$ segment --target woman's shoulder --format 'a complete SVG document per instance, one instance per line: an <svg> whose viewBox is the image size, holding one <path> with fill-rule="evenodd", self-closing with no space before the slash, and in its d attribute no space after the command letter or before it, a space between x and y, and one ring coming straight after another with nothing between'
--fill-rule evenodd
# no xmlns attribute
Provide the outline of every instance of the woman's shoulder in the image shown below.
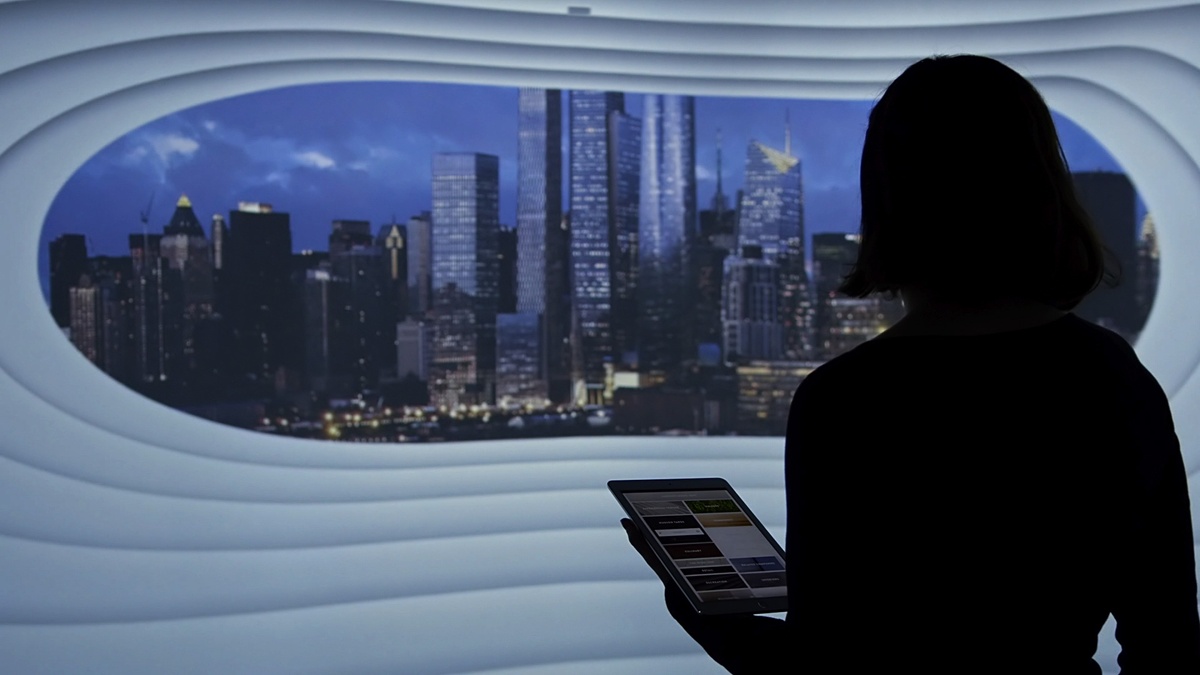
<svg viewBox="0 0 1200 675"><path fill-rule="evenodd" d="M1056 376L1067 370L1078 370L1127 386L1139 387L1154 381L1127 340L1113 331L1069 313L1056 320L1033 328L976 335L918 335L874 338L816 367L800 384L796 394L827 396L838 390L859 391L868 384L916 377L932 381L940 375L960 377L976 370L982 377L1004 363L1020 366L1025 377Z"/></svg>

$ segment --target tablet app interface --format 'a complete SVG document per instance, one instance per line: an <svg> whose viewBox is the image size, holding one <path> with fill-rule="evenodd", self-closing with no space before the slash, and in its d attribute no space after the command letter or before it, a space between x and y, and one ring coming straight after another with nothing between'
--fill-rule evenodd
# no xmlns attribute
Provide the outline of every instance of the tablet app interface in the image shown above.
<svg viewBox="0 0 1200 675"><path fill-rule="evenodd" d="M653 533L673 563L687 580L702 602L786 595L785 565L775 549L726 490L704 490L683 492L637 492L625 494L631 505Z"/></svg>

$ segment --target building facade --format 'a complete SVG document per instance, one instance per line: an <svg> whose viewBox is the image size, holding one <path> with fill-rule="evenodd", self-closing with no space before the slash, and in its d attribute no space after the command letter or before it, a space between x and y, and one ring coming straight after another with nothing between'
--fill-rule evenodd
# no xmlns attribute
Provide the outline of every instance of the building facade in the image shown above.
<svg viewBox="0 0 1200 675"><path fill-rule="evenodd" d="M643 107L640 206L637 245L638 254L637 295L639 311L638 368L644 372L657 372L674 376L685 358L695 358L690 311L697 293L694 283L689 283L689 257L697 235L695 148L695 111L693 97L672 95L647 95Z"/></svg>
<svg viewBox="0 0 1200 675"><path fill-rule="evenodd" d="M569 198L571 218L571 242L570 246L572 306L578 330L574 332L573 342L581 362L572 366L581 379L575 396L597 404L603 400L606 364L611 371L615 349L613 337L613 276L612 251L614 227L610 210L611 199L610 160L610 118L624 111L624 97L622 93L595 91L573 91L570 96L569 133Z"/></svg>
<svg viewBox="0 0 1200 675"><path fill-rule="evenodd" d="M497 156L473 153L439 153L433 159L433 205L431 221L433 264L434 359L430 384L431 403L452 406L494 402L495 382L496 318L499 300L499 162Z"/></svg>

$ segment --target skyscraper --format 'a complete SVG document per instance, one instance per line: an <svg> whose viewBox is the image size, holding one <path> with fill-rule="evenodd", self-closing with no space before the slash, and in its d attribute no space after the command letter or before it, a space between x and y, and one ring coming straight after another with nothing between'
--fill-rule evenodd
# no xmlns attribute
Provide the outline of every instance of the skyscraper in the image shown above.
<svg viewBox="0 0 1200 675"><path fill-rule="evenodd" d="M430 227L430 212L424 212L410 218L406 227L408 239L408 264L409 312L419 318L425 317L432 307L432 239Z"/></svg>
<svg viewBox="0 0 1200 675"><path fill-rule="evenodd" d="M88 258L86 240L83 234L64 234L51 241L49 248L49 259L50 271L49 275L51 312L56 324L62 328L67 328L71 325L70 288L76 285L80 277L85 271Z"/></svg>
<svg viewBox="0 0 1200 675"><path fill-rule="evenodd" d="M641 158L641 120L618 110L609 115L609 185L610 259L612 299L611 323L614 365L629 367L637 365L639 314L638 297L639 248L640 182ZM605 390L606 397L611 393Z"/></svg>
<svg viewBox="0 0 1200 675"><path fill-rule="evenodd" d="M171 219L166 226L160 243L162 256L167 262L168 268L179 273L182 285L182 348L186 368L190 370L195 351L195 334L197 325L213 315L215 298L213 280L212 250L189 199L183 194L178 201Z"/></svg>
<svg viewBox="0 0 1200 675"><path fill-rule="evenodd" d="M791 154L790 145L782 152L757 141L751 141L748 147L745 168L744 193L741 200L738 224L738 247L756 246L762 248L763 260L774 263L783 252L790 238L798 238L803 241L801 170L799 159Z"/></svg>
<svg viewBox="0 0 1200 675"><path fill-rule="evenodd" d="M331 332L332 350L336 353L334 363L343 366L330 375L348 377L349 391L339 393L355 395L377 387L381 373L393 360L396 321L388 275L388 265L382 249L376 245L368 221L333 221L330 237L330 264L335 290L335 328Z"/></svg>
<svg viewBox="0 0 1200 675"><path fill-rule="evenodd" d="M757 141L751 141L747 150L744 187L738 220L738 242L741 249L751 246L761 248L763 261L779 266L780 320L783 326L783 358L794 360L810 358L813 338L812 331L813 311L805 265L806 259L800 160L791 153L790 122L785 131L785 146L782 152Z"/></svg>
<svg viewBox="0 0 1200 675"><path fill-rule="evenodd" d="M177 270L172 270L161 254L161 234L133 234L128 236L132 264L133 356L133 382L141 388L152 387L157 390L172 386L180 373L183 349L182 340L183 307L182 298L182 278Z"/></svg>
<svg viewBox="0 0 1200 675"><path fill-rule="evenodd" d="M587 398L593 402L602 401L606 364L612 365L614 353L612 322L613 300L613 270L612 260L613 228L610 198L610 166L615 165L610 159L610 117L624 111L624 96L619 92L575 91L570 94L570 178L572 310L575 314L579 331L574 337L582 362L575 368L582 376Z"/></svg>
<svg viewBox="0 0 1200 675"><path fill-rule="evenodd" d="M472 153L439 153L433 159L433 208L431 216L433 260L433 309L435 317L434 359L430 384L431 402L440 405L491 403L494 397L496 321L499 298L499 164L497 156Z"/></svg>
<svg viewBox="0 0 1200 675"><path fill-rule="evenodd" d="M702 360L712 364L714 350L719 351L721 343L721 299L725 258L736 249L736 210L730 208L728 199L723 190L723 171L720 133L718 129L716 153L716 188L710 203L710 208L699 213L699 233L688 257L689 267L689 285L695 289L689 318L697 357L702 350L707 356Z"/></svg>
<svg viewBox="0 0 1200 675"><path fill-rule="evenodd" d="M857 259L859 247L859 236L854 234L834 233L815 233L813 237L813 283L815 294L816 357L823 360L833 358L839 351L838 340L834 337L841 329L834 323L833 301L837 296L837 290L843 279L851 270Z"/></svg>
<svg viewBox="0 0 1200 675"><path fill-rule="evenodd" d="M643 106L640 207L639 215L637 295L639 301L638 362L640 371L674 374L684 357L695 359L691 320L688 309L694 305L695 285L689 282L689 255L697 233L696 211L694 105L693 97L670 95L647 95Z"/></svg>
<svg viewBox="0 0 1200 675"><path fill-rule="evenodd" d="M392 308L397 322L404 320L409 311L408 288L408 240L407 229L405 225L394 222L381 227L376 239L376 244L383 252L385 259L385 274L389 288L390 297L388 301Z"/></svg>
<svg viewBox="0 0 1200 675"><path fill-rule="evenodd" d="M542 406L546 397L546 382L541 375L541 339L544 332L541 326L542 315L534 313L502 313L497 316L497 353L496 396L498 405L519 406L525 405Z"/></svg>
<svg viewBox="0 0 1200 675"><path fill-rule="evenodd" d="M259 392L271 390L287 369L297 369L300 359L300 335L298 299L293 297L291 278L292 245L289 214L276 211L268 204L241 201L237 210L230 212L230 229L222 281L227 287L229 307L228 323L236 348L230 356L234 363L232 372L251 389Z"/></svg>
<svg viewBox="0 0 1200 675"><path fill-rule="evenodd" d="M517 261L517 312L542 315L542 363L538 364L538 377L546 380L552 401L565 402L569 397L569 344L562 339L569 335L569 286L566 281L569 246L563 226L562 190L562 94L557 90L522 88L518 94Z"/></svg>
<svg viewBox="0 0 1200 675"><path fill-rule="evenodd" d="M499 233L499 249L498 312L503 313L515 313L518 301L517 294L517 278L518 234L515 229L501 226Z"/></svg>
<svg viewBox="0 0 1200 675"><path fill-rule="evenodd" d="M741 256L730 256L725 259L722 305L723 357L727 363L739 363L751 360L774 360L780 358L783 350L783 328L780 320L779 283L779 266L762 259L761 251L755 246L744 248Z"/></svg>

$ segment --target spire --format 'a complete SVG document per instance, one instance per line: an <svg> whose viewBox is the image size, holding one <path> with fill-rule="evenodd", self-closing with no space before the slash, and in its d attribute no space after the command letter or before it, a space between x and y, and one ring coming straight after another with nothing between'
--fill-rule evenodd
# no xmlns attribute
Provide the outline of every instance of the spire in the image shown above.
<svg viewBox="0 0 1200 675"><path fill-rule="evenodd" d="M716 191L718 195L723 195L722 182L722 154L721 145L722 137L720 127L716 131L716 154L717 182Z"/></svg>
<svg viewBox="0 0 1200 675"><path fill-rule="evenodd" d="M177 207L184 208L191 208L192 204L186 194L182 194L177 202Z"/></svg>
<svg viewBox="0 0 1200 675"><path fill-rule="evenodd" d="M789 156L792 156L791 145L791 137L790 114L790 108L785 108L785 140L784 153Z"/></svg>

